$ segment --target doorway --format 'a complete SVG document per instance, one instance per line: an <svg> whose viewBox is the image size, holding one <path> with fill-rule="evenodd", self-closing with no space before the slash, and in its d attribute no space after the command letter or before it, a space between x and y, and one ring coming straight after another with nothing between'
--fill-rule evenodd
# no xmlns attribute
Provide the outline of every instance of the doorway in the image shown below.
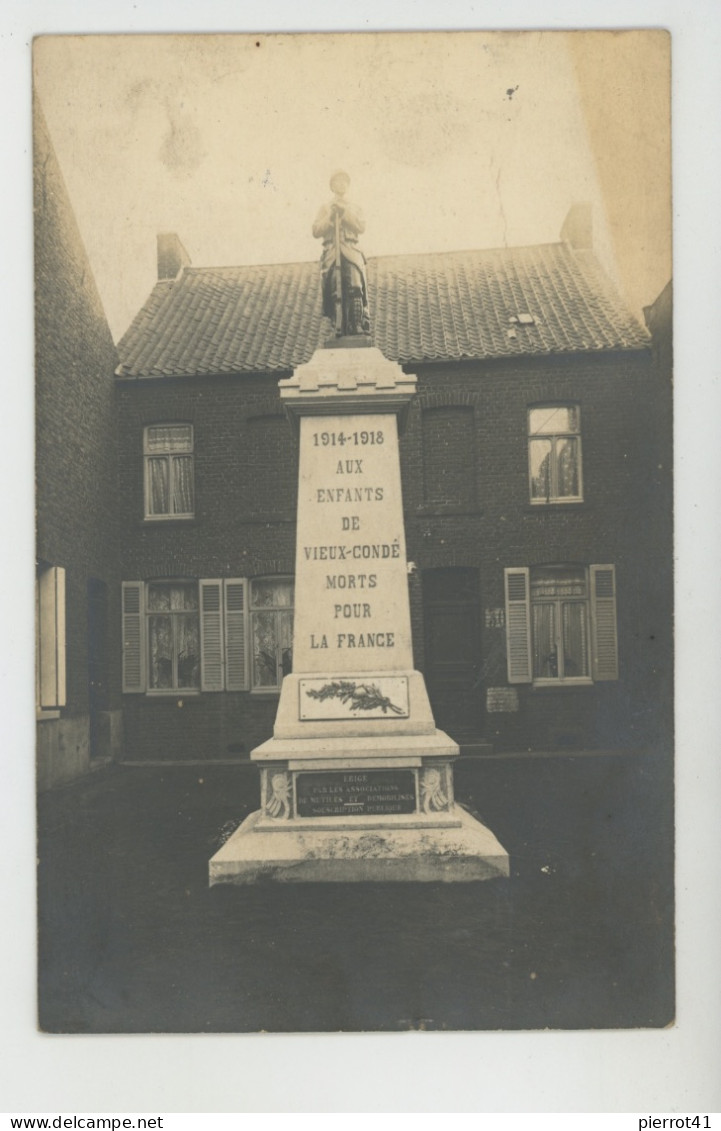
<svg viewBox="0 0 721 1131"><path fill-rule="evenodd" d="M88 668L89 746L91 760L109 756L110 742L109 725L108 652L108 599L106 582L90 577L87 584Z"/></svg>
<svg viewBox="0 0 721 1131"><path fill-rule="evenodd" d="M425 672L428 691L437 726L459 742L465 742L482 737L484 722L484 696L479 683L482 663L480 599L478 571L473 568L454 567L428 570L423 572L423 593L425 640Z"/></svg>

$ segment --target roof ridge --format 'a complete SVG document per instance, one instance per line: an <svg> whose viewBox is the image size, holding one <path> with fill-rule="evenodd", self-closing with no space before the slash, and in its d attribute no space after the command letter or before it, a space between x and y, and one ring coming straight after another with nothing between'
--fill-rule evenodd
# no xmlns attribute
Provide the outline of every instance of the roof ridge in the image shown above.
<svg viewBox="0 0 721 1131"><path fill-rule="evenodd" d="M394 252L366 256L366 263L371 264L396 259L423 259L469 255L478 255L532 251L538 251L549 248L565 248L572 254L582 251L587 254L595 255L593 249L573 249L564 241L557 240L534 244L504 245L485 247L457 248L432 251ZM156 281L160 283L173 283L186 274L196 274L204 272L250 270L257 269L319 266L319 258L305 260L286 260L269 262L224 264L184 265L176 278Z"/></svg>
<svg viewBox="0 0 721 1131"><path fill-rule="evenodd" d="M570 246L563 241L556 240L543 243L512 245L500 245L489 247L458 248L445 250L386 253L382 255L366 257L368 262L391 259L410 258L426 258L448 256L488 254L537 250L553 247L566 247Z"/></svg>
<svg viewBox="0 0 721 1131"><path fill-rule="evenodd" d="M242 269L280 268L318 266L319 259L311 260L289 260L277 262L201 265L187 264L181 269L181 274L196 273L207 271L235 271Z"/></svg>

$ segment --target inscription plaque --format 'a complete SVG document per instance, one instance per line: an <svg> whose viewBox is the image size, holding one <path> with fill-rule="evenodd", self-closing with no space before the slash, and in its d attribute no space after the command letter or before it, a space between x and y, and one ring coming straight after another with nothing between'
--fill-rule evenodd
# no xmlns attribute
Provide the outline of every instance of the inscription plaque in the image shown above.
<svg viewBox="0 0 721 1131"><path fill-rule="evenodd" d="M409 711L408 677L351 678L345 677L338 679L303 679L299 680L300 706L299 716L301 720L363 719L408 717Z"/></svg>
<svg viewBox="0 0 721 1131"><path fill-rule="evenodd" d="M496 688L489 687L487 690L487 710L489 713L512 712L517 712L519 708L518 691L514 688L506 688L502 687Z"/></svg>
<svg viewBox="0 0 721 1131"><path fill-rule="evenodd" d="M332 672L340 680L369 672L388 675L413 668L408 593L405 537L400 482L396 413L375 413L301 417L294 627L294 671L305 674ZM345 717L337 714L304 717Z"/></svg>
<svg viewBox="0 0 721 1131"><path fill-rule="evenodd" d="M300 817L375 815L412 813L416 811L415 774L410 770L388 771L356 770L355 771L299 772L296 777L296 791L297 813Z"/></svg>

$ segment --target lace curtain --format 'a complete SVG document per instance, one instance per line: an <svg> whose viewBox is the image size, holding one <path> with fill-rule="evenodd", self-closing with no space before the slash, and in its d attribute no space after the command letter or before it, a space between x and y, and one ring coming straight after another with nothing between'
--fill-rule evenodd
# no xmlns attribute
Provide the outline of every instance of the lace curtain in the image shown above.
<svg viewBox="0 0 721 1131"><path fill-rule="evenodd" d="M197 688L200 684L200 650L197 590L194 585L171 585L155 584L148 587L149 686L153 689L164 690Z"/></svg>
<svg viewBox="0 0 721 1131"><path fill-rule="evenodd" d="M169 514L184 515L193 514L194 507L193 456L166 456L149 458L148 492L149 498L148 512L153 515Z"/></svg>

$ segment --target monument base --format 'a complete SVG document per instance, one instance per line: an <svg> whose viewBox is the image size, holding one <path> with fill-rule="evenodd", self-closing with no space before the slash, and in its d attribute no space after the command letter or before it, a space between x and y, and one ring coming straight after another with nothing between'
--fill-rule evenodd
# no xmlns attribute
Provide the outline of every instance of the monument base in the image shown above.
<svg viewBox="0 0 721 1131"><path fill-rule="evenodd" d="M376 824L369 818L359 827L333 822L324 828L318 820L312 828L267 823L259 810L249 816L210 861L210 884L247 884L261 882L475 882L509 875L509 857L493 833L456 804L447 816L448 823L425 821L420 815L396 816L391 827L379 817Z"/></svg>

